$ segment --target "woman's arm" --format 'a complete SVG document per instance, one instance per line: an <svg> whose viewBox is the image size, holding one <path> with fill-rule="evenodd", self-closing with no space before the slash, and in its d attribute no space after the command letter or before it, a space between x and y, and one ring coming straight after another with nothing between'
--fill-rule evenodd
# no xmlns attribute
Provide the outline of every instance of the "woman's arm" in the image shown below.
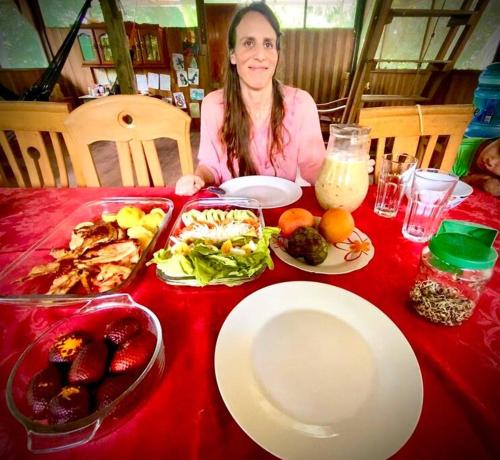
<svg viewBox="0 0 500 460"><path fill-rule="evenodd" d="M496 197L500 197L500 179L491 175L483 173L473 173L463 177L462 178L463 181L488 193Z"/></svg>
<svg viewBox="0 0 500 460"><path fill-rule="evenodd" d="M310 183L314 184L320 172L326 153L325 147L321 131L318 112L314 100L308 93L302 91L300 95L302 99L295 110L296 115L301 117L299 133L291 133L291 135L300 135L298 159L298 167L301 177Z"/></svg>

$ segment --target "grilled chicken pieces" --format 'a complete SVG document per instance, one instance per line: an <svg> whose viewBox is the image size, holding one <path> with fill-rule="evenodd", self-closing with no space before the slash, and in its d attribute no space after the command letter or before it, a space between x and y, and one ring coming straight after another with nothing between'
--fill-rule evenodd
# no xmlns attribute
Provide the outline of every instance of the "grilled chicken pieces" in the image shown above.
<svg viewBox="0 0 500 460"><path fill-rule="evenodd" d="M53 249L50 254L55 260L46 264L34 266L24 280L51 274L55 275L47 294L66 294L79 283L87 293L94 292L105 292L121 284L130 274L133 268L140 258L141 252L140 243L136 240L127 238L126 232L114 222L106 223L100 221L96 223L86 222L78 224L73 230L68 249Z"/></svg>

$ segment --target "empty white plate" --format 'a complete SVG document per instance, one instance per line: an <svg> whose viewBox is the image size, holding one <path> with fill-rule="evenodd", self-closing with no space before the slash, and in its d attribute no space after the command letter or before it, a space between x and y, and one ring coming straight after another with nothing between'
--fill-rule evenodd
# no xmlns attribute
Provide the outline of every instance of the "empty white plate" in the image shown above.
<svg viewBox="0 0 500 460"><path fill-rule="evenodd" d="M260 202L262 208L275 208L289 205L298 200L302 195L302 190L300 186L294 182L282 178L271 176L261 176L255 175L253 176L245 176L232 179L219 185L225 192L227 196L231 196L251 198L255 199Z"/></svg>
<svg viewBox="0 0 500 460"><path fill-rule="evenodd" d="M300 281L275 284L262 289L243 299L230 313L220 331L215 349L215 373L221 395L232 416L244 431L258 444L276 456L288 459L331 459L336 458L377 459L388 458L400 449L412 434L420 416L423 398L422 379L418 363L409 343L392 321L377 308L362 298L348 291L322 283Z"/></svg>

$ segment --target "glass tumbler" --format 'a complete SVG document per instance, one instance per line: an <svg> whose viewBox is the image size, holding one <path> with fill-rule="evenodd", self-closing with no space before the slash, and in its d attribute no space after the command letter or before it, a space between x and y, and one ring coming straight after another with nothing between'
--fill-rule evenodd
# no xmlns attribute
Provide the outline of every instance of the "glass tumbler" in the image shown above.
<svg viewBox="0 0 500 460"><path fill-rule="evenodd" d="M452 173L433 168L416 169L411 186L409 200L406 210L402 231L404 237L415 242L427 242L435 232L448 202L448 200L458 180L458 176Z"/></svg>
<svg viewBox="0 0 500 460"><path fill-rule="evenodd" d="M391 218L396 216L406 187L411 181L416 163L415 157L404 153L396 154L391 153L383 156L380 174L378 178L378 183L376 199L374 210L375 213L383 217Z"/></svg>

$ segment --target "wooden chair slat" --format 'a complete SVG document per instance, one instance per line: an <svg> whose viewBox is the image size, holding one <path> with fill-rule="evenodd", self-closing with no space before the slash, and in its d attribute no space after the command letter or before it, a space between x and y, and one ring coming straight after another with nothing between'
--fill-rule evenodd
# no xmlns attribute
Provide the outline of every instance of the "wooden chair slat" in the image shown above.
<svg viewBox="0 0 500 460"><path fill-rule="evenodd" d="M157 151L155 146L154 141L143 141L142 144L146 158L148 166L154 186L164 186L165 184L161 172L161 168L159 160Z"/></svg>
<svg viewBox="0 0 500 460"><path fill-rule="evenodd" d="M135 139L129 142L129 146L131 153L136 176L137 180L137 185L142 186L149 186L150 184L148 169L141 142Z"/></svg>
<svg viewBox="0 0 500 460"><path fill-rule="evenodd" d="M117 142L116 144L118 153L119 165L123 183L124 186L135 186L134 177L132 161L128 142Z"/></svg>
<svg viewBox="0 0 500 460"><path fill-rule="evenodd" d="M57 164L59 170L61 186L68 187L69 183L68 179L68 175L61 145L57 132L49 132L51 140L53 146Z"/></svg>
<svg viewBox="0 0 500 460"><path fill-rule="evenodd" d="M378 180L380 173L382 162L382 158L384 154L385 150L385 148L386 138L382 137L378 138L377 145L376 156L374 172L376 180Z"/></svg>
<svg viewBox="0 0 500 460"><path fill-rule="evenodd" d="M420 167L425 168L429 166L437 141L438 137L437 135L432 135L434 136L431 136L425 150L424 155L420 162Z"/></svg>
<svg viewBox="0 0 500 460"><path fill-rule="evenodd" d="M0 144L5 153L8 162L17 182L17 185L21 187L26 187L26 184L14 154L9 143L5 132L0 131ZM7 185L6 175L5 177L5 185Z"/></svg>

